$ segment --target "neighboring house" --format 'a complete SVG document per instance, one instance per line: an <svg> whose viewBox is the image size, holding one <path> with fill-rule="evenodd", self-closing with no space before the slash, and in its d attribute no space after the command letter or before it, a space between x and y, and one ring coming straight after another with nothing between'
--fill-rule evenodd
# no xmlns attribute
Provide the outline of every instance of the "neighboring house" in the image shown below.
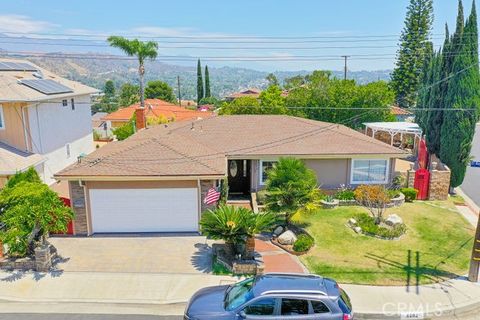
<svg viewBox="0 0 480 320"><path fill-rule="evenodd" d="M77 157L82 154L87 154L93 151L90 95L98 91L82 84L62 78L27 61L22 60L0 59L0 188L7 178L19 171L24 171L31 166L35 167L41 177L48 185L56 181L52 178L54 173L77 161Z"/></svg>
<svg viewBox="0 0 480 320"><path fill-rule="evenodd" d="M228 178L229 193L248 193L264 188L267 170L281 157L293 156L304 160L307 166L316 172L319 185L323 188L335 188L341 185L376 184L387 184L391 182L396 158L407 156L404 152L344 126L283 115L233 115L213 117L196 121L176 122L143 130L123 141L110 143L56 175L56 179L69 180L73 206L76 212L75 229L76 234L88 234L110 232L197 232L201 213L208 207L202 202L208 189L219 184L222 179Z"/></svg>
<svg viewBox="0 0 480 320"><path fill-rule="evenodd" d="M236 100L234 99L245 97L250 97L258 99L260 95L261 91L260 89L253 88L242 91L234 93L225 98L228 101Z"/></svg>
<svg viewBox="0 0 480 320"><path fill-rule="evenodd" d="M411 112L405 109L397 106L391 106L391 114L395 116L396 121L401 122L405 122L405 121L409 122L413 122L414 116L415 115Z"/></svg>
<svg viewBox="0 0 480 320"><path fill-rule="evenodd" d="M112 136L112 134L111 130L108 130L106 121L102 119L109 114L106 112L98 112L92 115L92 130L97 134L99 138L103 139L107 139Z"/></svg>
<svg viewBox="0 0 480 320"><path fill-rule="evenodd" d="M204 118L212 116L212 112L206 112L187 109L165 101L160 99L146 99L144 112L146 118L151 117L162 117L169 121L195 120L199 118ZM109 114L101 119L107 123L107 129L120 127L130 121L135 113L135 110L141 108L139 103L123 108L121 108L116 111Z"/></svg>

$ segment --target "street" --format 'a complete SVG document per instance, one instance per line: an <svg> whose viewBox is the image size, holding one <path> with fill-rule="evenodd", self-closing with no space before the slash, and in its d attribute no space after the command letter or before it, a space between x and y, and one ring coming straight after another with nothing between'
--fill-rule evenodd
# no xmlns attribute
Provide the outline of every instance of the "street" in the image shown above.
<svg viewBox="0 0 480 320"><path fill-rule="evenodd" d="M139 315L125 315L103 314L42 314L44 313L36 314L27 314L29 313L20 314L14 313L16 314L0 314L0 320L175 320L182 319L182 316L161 316Z"/></svg>
<svg viewBox="0 0 480 320"><path fill-rule="evenodd" d="M476 167L472 167L468 166L465 178L463 183L460 188L478 205L480 205L480 191L479 193L480 185L480 168ZM471 156L473 157L473 160L480 161L480 124L477 124L476 131L471 152Z"/></svg>

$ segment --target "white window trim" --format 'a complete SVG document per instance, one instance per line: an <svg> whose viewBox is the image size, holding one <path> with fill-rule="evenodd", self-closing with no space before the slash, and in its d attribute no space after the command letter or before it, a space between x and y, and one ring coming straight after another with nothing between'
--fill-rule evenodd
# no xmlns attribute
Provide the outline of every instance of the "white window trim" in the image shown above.
<svg viewBox="0 0 480 320"><path fill-rule="evenodd" d="M3 105L0 104L0 117L1 121L0 126L0 130L5 130L5 124L6 126L5 121L6 123L3 111Z"/></svg>
<svg viewBox="0 0 480 320"><path fill-rule="evenodd" d="M387 184L389 180L390 174L390 159L383 159L379 158L381 159L352 159L351 161L350 176L350 184L352 185L365 184ZM378 160L386 161L386 169L385 180L381 181L355 181L353 180L354 170L354 162L358 160L359 161L380 161Z"/></svg>
<svg viewBox="0 0 480 320"><path fill-rule="evenodd" d="M274 159L266 159L264 160L259 160L258 178L259 184L260 186L264 186L266 182L267 181L262 181L262 173L263 163L266 162L278 162L278 160Z"/></svg>

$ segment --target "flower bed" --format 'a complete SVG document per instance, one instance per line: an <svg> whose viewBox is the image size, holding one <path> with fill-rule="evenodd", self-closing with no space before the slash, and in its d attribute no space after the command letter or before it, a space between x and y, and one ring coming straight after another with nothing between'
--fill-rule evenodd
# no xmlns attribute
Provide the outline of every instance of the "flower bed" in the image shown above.
<svg viewBox="0 0 480 320"><path fill-rule="evenodd" d="M386 224L384 219L379 225L375 224L375 219L367 214L357 214L354 219L350 219L348 224L355 232L385 240L394 240L398 239L405 234L406 230L406 225L402 223L396 224L392 226Z"/></svg>
<svg viewBox="0 0 480 320"><path fill-rule="evenodd" d="M278 237L272 237L271 242L282 249L293 255L299 256L308 253L314 246L314 238L303 229L292 225L288 229L293 232L297 235L297 241L292 245L288 245L282 244L278 242ZM300 241L300 243L296 243Z"/></svg>

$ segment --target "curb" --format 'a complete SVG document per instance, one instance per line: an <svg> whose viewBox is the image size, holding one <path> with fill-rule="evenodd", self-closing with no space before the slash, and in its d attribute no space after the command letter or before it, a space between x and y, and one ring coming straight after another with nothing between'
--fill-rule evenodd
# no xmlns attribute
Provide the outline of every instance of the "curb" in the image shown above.
<svg viewBox="0 0 480 320"><path fill-rule="evenodd" d="M479 215L480 209L480 207L467 195L465 193L460 187L457 187L456 190L459 195L465 200L465 203L470 210L476 215Z"/></svg>

